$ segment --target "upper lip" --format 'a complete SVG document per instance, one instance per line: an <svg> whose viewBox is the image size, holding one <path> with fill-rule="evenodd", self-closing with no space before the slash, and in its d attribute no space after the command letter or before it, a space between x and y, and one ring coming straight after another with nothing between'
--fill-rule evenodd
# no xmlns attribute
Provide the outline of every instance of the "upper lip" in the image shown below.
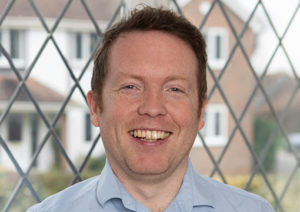
<svg viewBox="0 0 300 212"><path fill-rule="evenodd" d="M162 131L171 133L171 131L170 130L166 130L161 128L147 128L141 127L143 128L135 128L128 131L130 132L131 131L138 130L142 130L157 131Z"/></svg>

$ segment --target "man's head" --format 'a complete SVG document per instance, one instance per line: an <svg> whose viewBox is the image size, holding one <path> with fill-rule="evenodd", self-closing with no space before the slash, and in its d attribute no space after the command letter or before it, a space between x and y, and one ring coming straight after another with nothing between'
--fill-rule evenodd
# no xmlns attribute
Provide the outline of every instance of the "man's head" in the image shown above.
<svg viewBox="0 0 300 212"><path fill-rule="evenodd" d="M203 115L206 98L206 83L205 72L206 58L204 41L199 31L183 18L178 16L171 12L159 9L146 8L136 12L127 20L123 21L108 31L104 38L102 46L95 56L95 65L92 83L92 89L87 96L90 107L92 123L96 126L100 126L102 138L108 160L116 175L121 178L140 180L142 179L159 180L184 172L186 163L197 133L204 126Z"/></svg>
<svg viewBox="0 0 300 212"><path fill-rule="evenodd" d="M198 64L197 79L198 83L199 111L200 111L203 102L206 98L207 87L206 74L206 69L207 57L205 48L206 48L205 42L202 35L197 28L184 18L179 16L173 12L167 10L151 8L152 7L146 7L141 10L134 10L129 18L121 21L108 30L103 36L101 46L97 51L94 58L94 67L91 86L95 97L98 101L102 111L102 89L108 70L108 59L110 50L112 45L119 36L127 32L134 31L150 31L155 30L165 32L175 36L186 42L193 50L197 58Z"/></svg>

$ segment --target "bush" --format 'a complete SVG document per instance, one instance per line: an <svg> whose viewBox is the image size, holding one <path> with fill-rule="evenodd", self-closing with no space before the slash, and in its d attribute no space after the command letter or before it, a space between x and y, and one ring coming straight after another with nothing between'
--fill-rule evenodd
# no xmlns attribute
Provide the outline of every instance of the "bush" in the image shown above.
<svg viewBox="0 0 300 212"><path fill-rule="evenodd" d="M43 193L47 196L58 192L64 189L70 185L74 177L74 176L73 172L69 172L59 168L54 168L49 171L45 173L39 175L39 183L44 186L43 187L42 192ZM92 158L89 159L86 165L81 174L81 176L83 180L100 174L105 164L106 158L105 154L103 154L98 157Z"/></svg>
<svg viewBox="0 0 300 212"><path fill-rule="evenodd" d="M249 175L237 175L233 176L227 176L225 177L228 184L229 185L242 189L246 189L245 188L249 180ZM259 177L257 176L255 176L251 182L251 183L248 189L247 190L251 192L254 192L258 190L260 185L260 181L261 181ZM219 180L217 181L223 182L221 178L222 177L214 177L214 179Z"/></svg>
<svg viewBox="0 0 300 212"><path fill-rule="evenodd" d="M100 174L100 172L104 167L106 159L106 156L107 155L103 154L98 157L93 157L89 159L86 165L86 168L83 170L95 171L99 172Z"/></svg>
<svg viewBox="0 0 300 212"><path fill-rule="evenodd" d="M267 143L275 126L275 123L268 117L264 116L260 116L255 118L254 127L254 150L258 157L260 158ZM280 143L280 137L277 132L276 135L272 138L274 138L270 147L268 150L267 154L262 162L262 164L265 170L269 172L273 170L276 160L276 152L278 148L277 148Z"/></svg>
<svg viewBox="0 0 300 212"><path fill-rule="evenodd" d="M43 193L47 196L58 192L64 189L70 185L74 176L73 173L72 173L58 169L53 169L45 173L39 175L38 180L39 178L39 184L42 185L42 193Z"/></svg>

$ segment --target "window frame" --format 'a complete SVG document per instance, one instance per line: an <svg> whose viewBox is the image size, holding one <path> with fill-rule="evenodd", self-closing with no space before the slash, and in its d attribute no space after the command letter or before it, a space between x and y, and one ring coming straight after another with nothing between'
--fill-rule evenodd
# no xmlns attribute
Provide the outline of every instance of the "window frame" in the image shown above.
<svg viewBox="0 0 300 212"><path fill-rule="evenodd" d="M97 39L97 34L94 32L89 32L73 31L69 33L69 34L71 38L70 41L70 58L73 63L74 64L78 63L80 64L87 61L86 60L92 55L93 48L92 50L91 45L96 41L92 40L96 37ZM78 39L80 39L80 46L78 46Z"/></svg>
<svg viewBox="0 0 300 212"><path fill-rule="evenodd" d="M203 129L200 130L201 135L204 137L205 141L208 146L224 146L226 143L228 139L228 109L225 104L208 104L205 110L204 120L205 124L203 128ZM216 122L215 115L219 113L219 121L220 119L218 130L219 128L219 133L217 136L216 131ZM197 137L194 146L201 146L203 145L198 135Z"/></svg>
<svg viewBox="0 0 300 212"><path fill-rule="evenodd" d="M0 32L0 41L4 48L10 55L13 61L15 66L18 68L23 68L25 65L25 54L26 44L25 40L26 34L25 30L16 28L9 28L7 29L2 29ZM6 68L10 66L7 60L3 54L4 53L0 53L0 68ZM14 52L12 49L14 44L17 44L17 52L13 53ZM15 40L16 39L18 40L14 41L13 40L13 36ZM17 53L17 56L12 55ZM17 33L18 34L13 34L13 33Z"/></svg>
<svg viewBox="0 0 300 212"><path fill-rule="evenodd" d="M214 69L219 69L223 68L228 58L228 54L229 38L228 31L223 27L212 27L204 29L203 34L206 42L207 48L208 63L211 68ZM216 49L217 47L216 40L218 36L220 38L219 41L220 42L219 47L219 53ZM217 54L220 54L218 58Z"/></svg>

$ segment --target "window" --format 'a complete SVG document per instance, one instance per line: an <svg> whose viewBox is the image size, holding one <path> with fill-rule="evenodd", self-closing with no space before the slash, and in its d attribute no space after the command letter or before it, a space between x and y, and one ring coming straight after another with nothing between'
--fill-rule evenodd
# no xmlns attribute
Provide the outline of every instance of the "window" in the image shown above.
<svg viewBox="0 0 300 212"><path fill-rule="evenodd" d="M212 146L216 146L225 145L227 139L228 129L228 111L226 106L222 104L209 104L206 109L205 112L204 116L205 124L204 128L200 131L201 133L204 137L207 144L208 145ZM196 146L200 146L202 145L200 140L197 140L195 143Z"/></svg>
<svg viewBox="0 0 300 212"><path fill-rule="evenodd" d="M24 46L21 45L24 44L24 31L15 29L11 29L9 30L2 30L0 33L0 40L2 44L6 51L10 54L13 59L19 59L24 57ZM4 55L0 54L0 57Z"/></svg>
<svg viewBox="0 0 300 212"><path fill-rule="evenodd" d="M82 34L78 33L77 32L75 36L75 40L76 44L75 42L76 53L76 57L77 59L81 59L82 57L82 36L83 38Z"/></svg>
<svg viewBox="0 0 300 212"><path fill-rule="evenodd" d="M38 143L38 136L39 128L38 119L38 115L33 113L33 115L32 113L30 117L31 127L31 155L33 156L37 149ZM35 160L33 164L33 167L36 167L37 165L37 160Z"/></svg>
<svg viewBox="0 0 300 212"><path fill-rule="evenodd" d="M208 64L214 69L221 69L225 64L226 60L228 56L228 34L225 28L209 28L204 31L204 37L206 41L207 45Z"/></svg>
<svg viewBox="0 0 300 212"><path fill-rule="evenodd" d="M19 58L21 57L20 42L20 36L21 38L20 34L22 34L17 30L10 30L10 53L12 58Z"/></svg>
<svg viewBox="0 0 300 212"><path fill-rule="evenodd" d="M96 33L87 33L79 32L75 32L71 34L71 41L72 41L70 50L71 48L72 50L71 55L72 59L78 60L82 60L86 59L90 57L95 47L97 41L97 37Z"/></svg>
<svg viewBox="0 0 300 212"><path fill-rule="evenodd" d="M92 137L92 127L90 117L90 113L86 113L85 116L85 140L87 141L91 141Z"/></svg>
<svg viewBox="0 0 300 212"><path fill-rule="evenodd" d="M22 138L22 115L20 114L11 114L7 117L8 121L8 140L14 142L20 142Z"/></svg>
<svg viewBox="0 0 300 212"><path fill-rule="evenodd" d="M90 33L90 43L89 41L90 47L90 53L92 53L96 47L96 43L97 45L98 38L96 33Z"/></svg>
<svg viewBox="0 0 300 212"><path fill-rule="evenodd" d="M5 49L10 55L13 60L14 58L14 62L16 66L24 66L25 48L25 34L23 30L15 29L9 29L5 30L0 31L0 41L3 46ZM3 66L8 66L8 63L2 53L0 53L0 65Z"/></svg>

